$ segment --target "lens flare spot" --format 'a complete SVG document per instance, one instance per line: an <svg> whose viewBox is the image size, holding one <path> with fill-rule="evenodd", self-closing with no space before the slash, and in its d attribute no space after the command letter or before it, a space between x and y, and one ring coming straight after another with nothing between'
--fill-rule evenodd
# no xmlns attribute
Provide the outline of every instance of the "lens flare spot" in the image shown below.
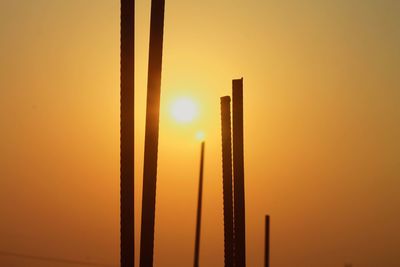
<svg viewBox="0 0 400 267"><path fill-rule="evenodd" d="M196 139L200 141L204 141L205 139L205 133L202 131L198 131L196 134Z"/></svg>

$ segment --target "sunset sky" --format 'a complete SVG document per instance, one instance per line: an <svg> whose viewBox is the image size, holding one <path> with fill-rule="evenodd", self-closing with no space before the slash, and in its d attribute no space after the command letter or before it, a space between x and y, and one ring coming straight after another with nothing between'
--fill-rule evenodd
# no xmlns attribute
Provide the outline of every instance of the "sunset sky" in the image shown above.
<svg viewBox="0 0 400 267"><path fill-rule="evenodd" d="M264 215L271 214L271 267L343 267L345 263L353 263L354 267L400 267L400 0L204 0L200 1L166 0L161 105L154 262L156 267L180 267L192 265L193 258L200 144L195 134L203 130L206 140L200 265L207 267L223 267L222 169L219 97L231 94L231 79L244 77L245 190L246 198L247 262L248 267L263 266ZM119 133L120 0L0 0L0 251L99 262L118 266L119 258ZM138 266L140 226L150 8L150 0L136 0L135 153L136 261ZM173 115L173 102L181 98L194 100L197 114L192 122L182 124ZM0 266L67 267L73 265L49 263L0 255Z"/></svg>

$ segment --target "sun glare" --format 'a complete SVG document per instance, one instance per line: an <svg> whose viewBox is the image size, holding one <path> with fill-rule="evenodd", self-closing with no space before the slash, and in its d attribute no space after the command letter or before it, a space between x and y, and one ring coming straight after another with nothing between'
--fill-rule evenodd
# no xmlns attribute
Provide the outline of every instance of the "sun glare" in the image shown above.
<svg viewBox="0 0 400 267"><path fill-rule="evenodd" d="M196 139L200 141L204 141L205 139L205 133L202 131L198 131L196 134Z"/></svg>
<svg viewBox="0 0 400 267"><path fill-rule="evenodd" d="M186 97L182 97L174 101L171 108L171 112L172 116L177 122L182 123L188 123L193 121L198 115L198 108L195 102L191 99Z"/></svg>

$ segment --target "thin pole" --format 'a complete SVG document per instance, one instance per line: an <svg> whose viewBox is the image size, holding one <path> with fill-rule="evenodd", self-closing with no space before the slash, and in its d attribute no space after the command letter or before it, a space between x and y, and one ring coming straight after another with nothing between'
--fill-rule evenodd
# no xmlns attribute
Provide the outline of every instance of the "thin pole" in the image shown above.
<svg viewBox="0 0 400 267"><path fill-rule="evenodd" d="M134 0L121 0L121 27L120 74L120 263L121 267L134 267L134 5Z"/></svg>
<svg viewBox="0 0 400 267"><path fill-rule="evenodd" d="M224 96L226 97L221 97L221 117L222 139L222 148L223 170L223 195L224 227L224 257L225 267L233 267L234 261L233 226L233 217L232 174L232 163L231 140L230 98L229 96Z"/></svg>
<svg viewBox="0 0 400 267"><path fill-rule="evenodd" d="M199 265L199 257L200 241L201 221L202 200L203 180L204 159L204 155L205 143L204 140L201 144L200 163L199 183L198 196L198 203L197 212L196 227L195 242L194 263L194 267L198 267Z"/></svg>
<svg viewBox="0 0 400 267"><path fill-rule="evenodd" d="M246 243L245 232L245 200L244 177L244 165L243 122L243 78L239 79L232 80L232 98L233 128L233 156L234 188L234 240L235 244L234 247L235 267L246 267L246 251L245 247Z"/></svg>
<svg viewBox="0 0 400 267"><path fill-rule="evenodd" d="M143 186L142 207L141 235L140 248L140 267L153 267L154 236L155 214L156 189L158 145L160 97L161 89L162 55L164 19L164 12L165 0L152 0L151 9L150 34L149 54L148 77L146 116L144 159Z"/></svg>
<svg viewBox="0 0 400 267"><path fill-rule="evenodd" d="M269 267L270 265L270 217L271 216L267 215L265 217L265 267Z"/></svg>

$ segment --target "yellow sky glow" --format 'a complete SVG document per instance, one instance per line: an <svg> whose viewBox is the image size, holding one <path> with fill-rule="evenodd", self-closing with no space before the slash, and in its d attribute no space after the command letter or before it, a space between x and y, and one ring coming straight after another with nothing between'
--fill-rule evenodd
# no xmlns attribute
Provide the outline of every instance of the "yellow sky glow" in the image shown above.
<svg viewBox="0 0 400 267"><path fill-rule="evenodd" d="M344 266L344 262L352 262L354 266L399 266L400 222L399 206L400 202L400 73L400 0L303 0L195 1L167 0L166 4L162 76L154 253L155 267L192 265L197 200L200 145L195 136L200 129L207 134L207 147L204 159L204 183L200 259L201 266L223 266L223 221L220 110L220 96L231 95L232 79L244 77L244 130L247 260L248 267L263 266L264 214L271 214L271 266L322 267ZM0 8L0 249L44 255L83 259L115 264L119 261L120 87L120 1L102 0L57 1L51 0L20 1L1 0ZM135 250L139 254L149 37L150 0L135 0ZM26 262L0 256L0 266L54 267L54 264Z"/></svg>

